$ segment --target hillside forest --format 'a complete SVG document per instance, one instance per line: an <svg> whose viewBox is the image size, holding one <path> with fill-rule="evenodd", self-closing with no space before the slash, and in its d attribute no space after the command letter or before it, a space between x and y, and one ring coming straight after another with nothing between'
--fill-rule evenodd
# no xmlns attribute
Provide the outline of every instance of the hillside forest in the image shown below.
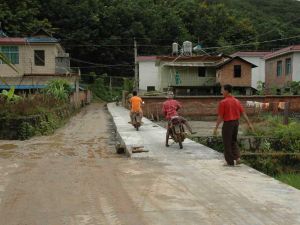
<svg viewBox="0 0 300 225"><path fill-rule="evenodd" d="M94 72L98 74L106 73L111 75L132 76L134 69L134 53L133 49L134 37L137 43L138 55L167 55L171 53L171 44L176 41L181 45L184 40L192 41L194 46L198 44L202 46L203 50L209 54L230 53L240 50L274 50L289 45L300 43L300 2L295 0L46 0L12 0L6 1L0 0L0 20L3 31L10 37L24 37L29 36L41 27L60 40L66 51L71 54L71 66L80 67L83 72Z"/></svg>

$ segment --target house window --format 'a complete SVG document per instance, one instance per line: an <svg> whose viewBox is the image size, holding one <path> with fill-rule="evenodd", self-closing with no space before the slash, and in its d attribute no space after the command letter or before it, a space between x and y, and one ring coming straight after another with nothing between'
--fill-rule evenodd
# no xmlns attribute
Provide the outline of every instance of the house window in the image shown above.
<svg viewBox="0 0 300 225"><path fill-rule="evenodd" d="M151 91L155 91L155 86L147 86L147 90L148 92Z"/></svg>
<svg viewBox="0 0 300 225"><path fill-rule="evenodd" d="M287 58L285 61L285 73L286 75L290 75L292 71L291 68L291 58Z"/></svg>
<svg viewBox="0 0 300 225"><path fill-rule="evenodd" d="M234 77L236 78L241 77L241 65L234 65Z"/></svg>
<svg viewBox="0 0 300 225"><path fill-rule="evenodd" d="M282 74L282 61L277 61L277 76L281 76Z"/></svg>
<svg viewBox="0 0 300 225"><path fill-rule="evenodd" d="M19 64L19 48L16 46L0 46L0 53L1 51L12 64ZM4 64L4 62L0 60L0 64Z"/></svg>
<svg viewBox="0 0 300 225"><path fill-rule="evenodd" d="M34 61L36 66L45 66L45 51L43 50L35 50L34 53Z"/></svg>
<svg viewBox="0 0 300 225"><path fill-rule="evenodd" d="M206 75L206 68L204 67L198 67L198 76L201 77L205 77Z"/></svg>

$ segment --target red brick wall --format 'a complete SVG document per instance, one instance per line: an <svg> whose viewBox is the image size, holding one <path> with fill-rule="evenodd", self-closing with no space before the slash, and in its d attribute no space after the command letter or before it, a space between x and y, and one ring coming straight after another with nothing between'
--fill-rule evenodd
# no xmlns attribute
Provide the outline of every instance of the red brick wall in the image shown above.
<svg viewBox="0 0 300 225"><path fill-rule="evenodd" d="M284 86L288 81L292 81L292 74L286 75L285 68L285 61L287 58L291 58L292 60L292 54L288 54L288 55L283 56L268 60L266 60L265 70L266 70L265 84L266 88L278 87L279 88ZM282 74L281 76L277 76L277 63L278 61L282 61Z"/></svg>
<svg viewBox="0 0 300 225"><path fill-rule="evenodd" d="M217 71L217 82L220 82L221 86L225 85L226 84L230 84L233 86L246 87L250 87L251 85L251 75L252 69L251 65L247 63L237 59L236 59L222 67L221 69ZM235 78L234 75L234 65L241 65L241 77Z"/></svg>
<svg viewBox="0 0 300 225"><path fill-rule="evenodd" d="M217 106L220 100L224 99L222 96L218 97L214 96L196 97L188 97L177 97L176 99L181 103L183 107L180 112L181 115L189 118L198 119L202 117L211 116L216 116L217 110ZM246 111L249 115L257 113L257 109L249 108L246 107L246 101L271 102L277 103L286 101L290 102L290 107L291 111L300 112L300 96L244 96L240 97L237 97L245 107ZM163 97L156 97L142 96L142 98L145 103L143 107L144 115L150 119L153 115L156 119L158 115L160 119L163 118L162 111L162 103L167 99Z"/></svg>

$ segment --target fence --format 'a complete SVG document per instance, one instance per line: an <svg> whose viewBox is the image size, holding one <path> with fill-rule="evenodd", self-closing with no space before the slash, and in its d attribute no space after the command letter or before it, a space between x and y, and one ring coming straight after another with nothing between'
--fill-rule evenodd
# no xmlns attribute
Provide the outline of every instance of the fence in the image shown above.
<svg viewBox="0 0 300 225"><path fill-rule="evenodd" d="M289 114L296 116L300 111L300 96L240 96L236 98L238 98L241 102L245 109L248 115L259 115L260 113L269 112L278 113L277 109L275 110L279 102L289 102ZM218 104L224 97L218 96L203 96L195 97L197 96L185 97L187 96L182 97L178 96L176 98L183 106L180 112L181 115L188 118L197 120L208 119L212 119L216 118L217 114L217 110ZM162 109L162 105L166 98L161 96L141 96L145 104L143 107L144 115L151 119L158 120L163 119ZM247 108L246 101L269 102L271 106L267 109L263 109L248 107Z"/></svg>

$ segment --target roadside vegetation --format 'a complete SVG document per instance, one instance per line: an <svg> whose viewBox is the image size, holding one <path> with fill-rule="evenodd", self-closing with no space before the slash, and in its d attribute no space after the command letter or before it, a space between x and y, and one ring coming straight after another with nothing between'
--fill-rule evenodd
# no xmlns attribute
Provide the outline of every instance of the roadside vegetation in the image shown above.
<svg viewBox="0 0 300 225"><path fill-rule="evenodd" d="M239 135L239 139L238 141L242 155L242 161L246 164L283 182L300 189L300 144L300 122L298 119L290 118L288 126L283 124L283 117L279 115L264 115L257 118L253 124L255 132L248 130L246 126L241 126L244 135ZM222 139L220 136L211 136L209 137L200 137L194 138L194 140L211 148L220 152L224 150Z"/></svg>
<svg viewBox="0 0 300 225"><path fill-rule="evenodd" d="M0 96L0 118L1 122L0 129L0 138L9 139L27 139L35 135L47 135L53 133L55 129L61 126L72 113L75 109L70 104L69 97L71 93L71 86L64 80L53 80L49 82L47 87L39 93L33 94L24 94L20 96L14 94L14 87L9 90L7 95L2 93Z"/></svg>
<svg viewBox="0 0 300 225"><path fill-rule="evenodd" d="M281 174L277 176L274 177L279 180L280 180L280 181L285 183L298 189L300 189L300 174L292 173L288 173L290 174Z"/></svg>
<svg viewBox="0 0 300 225"><path fill-rule="evenodd" d="M96 73L89 73L91 74L83 75L83 77L82 84L88 87L92 92L94 97L95 97L104 101L109 102L119 100L121 100L122 96L122 92L125 91L131 92L133 89L133 79L128 78L124 77L108 77L106 73L100 76L95 74Z"/></svg>

